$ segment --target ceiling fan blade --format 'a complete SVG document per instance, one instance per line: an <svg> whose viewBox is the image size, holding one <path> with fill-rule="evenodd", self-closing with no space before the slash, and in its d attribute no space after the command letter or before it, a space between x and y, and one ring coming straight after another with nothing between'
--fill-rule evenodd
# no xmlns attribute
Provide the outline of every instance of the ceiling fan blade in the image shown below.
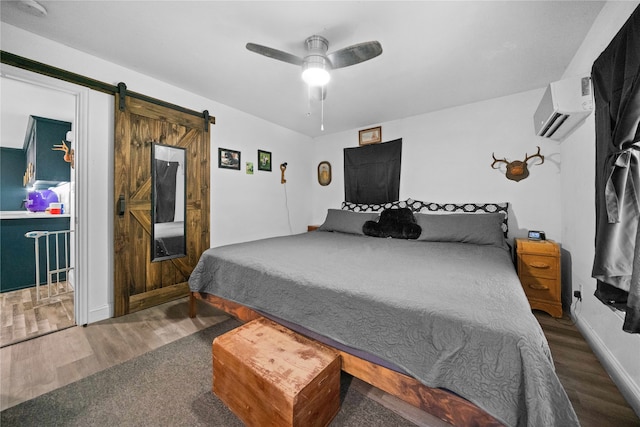
<svg viewBox="0 0 640 427"><path fill-rule="evenodd" d="M312 86L308 87L309 91L309 96L311 100L316 101L320 101L326 99L327 93L327 89L326 85L324 86Z"/></svg>
<svg viewBox="0 0 640 427"><path fill-rule="evenodd" d="M377 41L369 41L350 46L328 54L327 57L331 62L333 69L341 68L357 64L373 58L381 54L382 50L381 44Z"/></svg>
<svg viewBox="0 0 640 427"><path fill-rule="evenodd" d="M246 48L250 51L266 56L270 58L293 64L294 65L302 66L303 62L303 59L292 54L275 49L260 45L252 43L247 43Z"/></svg>

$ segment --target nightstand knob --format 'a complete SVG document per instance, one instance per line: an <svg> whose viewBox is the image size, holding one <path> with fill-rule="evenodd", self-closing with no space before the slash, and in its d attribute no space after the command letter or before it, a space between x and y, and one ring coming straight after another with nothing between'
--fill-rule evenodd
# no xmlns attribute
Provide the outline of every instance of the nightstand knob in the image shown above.
<svg viewBox="0 0 640 427"><path fill-rule="evenodd" d="M540 262L531 262L529 265L534 268L543 269L551 268L550 267L550 265L546 263Z"/></svg>
<svg viewBox="0 0 640 427"><path fill-rule="evenodd" d="M528 284L528 288L529 287L533 289L540 290L547 290L550 288L547 286L536 284Z"/></svg>

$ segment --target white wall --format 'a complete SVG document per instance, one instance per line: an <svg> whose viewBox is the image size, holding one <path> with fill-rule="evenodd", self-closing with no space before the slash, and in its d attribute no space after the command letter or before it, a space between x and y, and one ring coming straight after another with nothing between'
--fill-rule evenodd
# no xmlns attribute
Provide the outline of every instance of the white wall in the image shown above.
<svg viewBox="0 0 640 427"><path fill-rule="evenodd" d="M75 116L75 100L74 96L64 92L53 90L47 87L38 86L9 78L1 77L0 82L0 106L0 121L2 125L0 129L0 146L18 149L24 149L24 141L30 115L38 116L73 123Z"/></svg>
<svg viewBox="0 0 640 427"><path fill-rule="evenodd" d="M578 326L626 398L640 416L640 336L622 332L623 317L621 313L612 311L595 298L596 281L590 277L594 255L595 223L595 123L593 114L588 117L585 124L563 142L560 149L563 161L562 180L562 234L563 246L571 255L571 274L568 278L576 290L582 286L583 301L575 304L574 313ZM565 78L591 73L593 63L626 21L638 4L634 2L610 2L605 5L563 76Z"/></svg>
<svg viewBox="0 0 640 427"><path fill-rule="evenodd" d="M266 121L237 111L230 110L222 117L216 113L217 124L214 128L214 143L211 152L216 161L212 166L212 207L211 214L212 230L211 245L215 246L293 233L305 232L309 219L309 208L311 201L308 189L311 185L311 178L308 171L312 166L310 156L312 149L311 138L274 125ZM237 150L241 150L241 171L217 168L217 147ZM272 172L258 170L257 149L272 152ZM286 184L281 184L281 173L279 165L285 162L289 163L285 173ZM247 161L253 162L254 170L253 176L245 173L245 165ZM225 127L223 120L230 122ZM289 218L292 225L289 229Z"/></svg>
<svg viewBox="0 0 640 427"><path fill-rule="evenodd" d="M510 237L526 236L527 229L545 230L549 239L561 240L560 178L561 174L560 148L557 142L535 136L533 128L533 114L543 94L544 88L381 124L383 141L403 138L403 145L400 199L412 198L418 200L440 202L507 202L511 204L509 221ZM315 138L314 165L325 159L332 163L333 181L328 187L322 187L315 181L313 189L314 206L313 223L322 223L328 208L337 208L344 199L343 160L343 148L358 146L358 128L347 132ZM537 161L530 161L530 177L518 182L507 180L504 169L498 170L491 169L493 152L497 158L512 160L524 160L526 154L535 154L539 145L545 158L544 165L534 165Z"/></svg>
<svg viewBox="0 0 640 427"><path fill-rule="evenodd" d="M226 106L114 64L24 31L16 27L3 23L0 29L2 50L115 85L119 82L125 82L130 90L199 111L208 110L216 119L216 125L211 126L211 246L306 231L311 196L307 190L311 184L309 172L312 147L310 138L275 125ZM77 220L89 222L90 234L86 250L89 261L89 323L109 317L112 312L113 290L113 161L113 96L91 91L89 103L89 128L77 144L85 144L88 192L90 201L79 200L79 204L87 203L84 209L77 207L82 216ZM217 169L217 152L218 146L242 151L242 171ZM272 152L273 172L257 171L257 148ZM280 184L279 163L288 162L287 185ZM253 175L246 175L244 169L245 161L253 161L256 167ZM210 84L217 84L213 78Z"/></svg>
<svg viewBox="0 0 640 427"><path fill-rule="evenodd" d="M80 248L86 255L86 265L83 273L77 278L85 283L75 284L85 289L84 293L88 298L88 313L87 324L111 317L113 313L113 216L114 210L113 204L114 114L114 97L103 93L89 91L88 111L89 117L88 129L84 131L84 138L79 138L75 145L79 153L78 160L78 174L76 178L76 185L82 192L77 192L76 205L76 215L80 230L88 230L89 236L77 236L84 241L86 248ZM78 182L84 178L87 182ZM89 203L85 202L88 197Z"/></svg>

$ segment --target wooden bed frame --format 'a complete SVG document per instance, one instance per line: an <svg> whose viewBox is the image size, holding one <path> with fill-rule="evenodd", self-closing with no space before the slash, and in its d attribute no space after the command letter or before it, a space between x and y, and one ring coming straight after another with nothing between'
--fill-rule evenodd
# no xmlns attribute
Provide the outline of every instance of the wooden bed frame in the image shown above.
<svg viewBox="0 0 640 427"><path fill-rule="evenodd" d="M500 422L480 408L468 401L452 393L441 389L428 387L413 378L339 350L335 349L341 355L343 371L418 408L455 426L504 426ZM189 302L189 316L193 318L196 314L196 300L201 300L229 314L243 322L247 322L262 317L258 312L239 304L210 294L196 292L191 292Z"/></svg>

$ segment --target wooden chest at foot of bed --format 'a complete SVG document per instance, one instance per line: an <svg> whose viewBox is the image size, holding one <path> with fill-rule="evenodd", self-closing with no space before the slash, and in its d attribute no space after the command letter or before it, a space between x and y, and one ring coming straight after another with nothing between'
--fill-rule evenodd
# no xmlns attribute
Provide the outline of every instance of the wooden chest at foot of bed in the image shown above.
<svg viewBox="0 0 640 427"><path fill-rule="evenodd" d="M248 323L215 339L212 346L213 358L213 391L247 426L327 426L340 409L340 379L341 363L338 353L269 320L262 318Z"/></svg>

